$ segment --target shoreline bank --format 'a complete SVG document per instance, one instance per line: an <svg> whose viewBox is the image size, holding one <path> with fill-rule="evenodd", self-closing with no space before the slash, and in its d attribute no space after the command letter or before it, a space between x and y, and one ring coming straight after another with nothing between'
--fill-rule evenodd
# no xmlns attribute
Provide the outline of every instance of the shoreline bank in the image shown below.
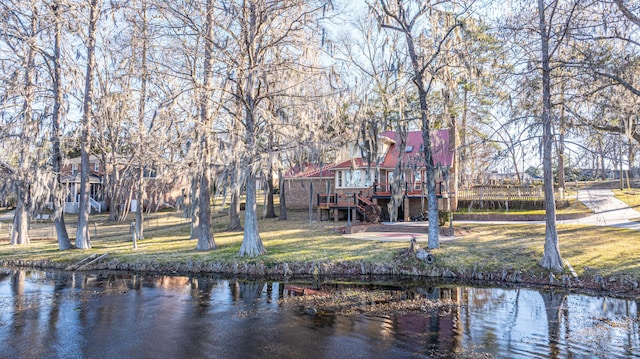
<svg viewBox="0 0 640 359"><path fill-rule="evenodd" d="M289 280L295 278L357 278L382 276L440 280L445 280L457 283L499 287L528 286L555 288L571 291L577 291L622 298L640 298L639 282L630 276L617 276L603 277L595 272L575 278L567 274L556 275L540 268L539 272L504 269L500 271L484 271L477 267L458 270L454 270L434 264L428 264L416 259L407 260L396 263L336 262L326 261L298 262L287 262L268 265L264 263L198 261L185 263L168 263L151 260L136 261L131 263L108 259L94 264L76 272L86 273L104 271L127 273L132 272L155 275L186 276L198 274L229 276L245 276L253 278L269 278L277 280ZM41 270L51 270L73 272L65 269L72 263L56 263L44 260L33 261L29 260L0 260L0 267L12 269L31 268Z"/></svg>

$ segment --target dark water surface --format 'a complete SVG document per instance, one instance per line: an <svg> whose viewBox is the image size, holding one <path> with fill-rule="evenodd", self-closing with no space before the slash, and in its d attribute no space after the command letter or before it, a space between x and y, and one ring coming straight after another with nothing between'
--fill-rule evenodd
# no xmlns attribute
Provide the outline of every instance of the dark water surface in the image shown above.
<svg viewBox="0 0 640 359"><path fill-rule="evenodd" d="M311 285L271 282L244 281L209 277L185 277L109 274L88 274L0 269L0 358L450 358L640 358L640 325L638 300L625 300L545 290L480 288L422 283L405 284L401 282L388 286L360 283ZM330 286L333 291L374 289L393 291L407 298L426 297L436 302L445 301L450 304L410 314L358 314L318 313L301 306L284 305L278 300L299 294L302 287L317 289Z"/></svg>

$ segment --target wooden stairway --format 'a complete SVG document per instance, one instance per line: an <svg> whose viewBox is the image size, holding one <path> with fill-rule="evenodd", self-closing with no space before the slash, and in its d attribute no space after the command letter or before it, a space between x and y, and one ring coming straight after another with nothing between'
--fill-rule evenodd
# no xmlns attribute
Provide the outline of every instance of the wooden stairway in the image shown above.
<svg viewBox="0 0 640 359"><path fill-rule="evenodd" d="M356 212L363 217L365 221L376 223L380 221L382 211L380 207L372 202L370 198L363 196L359 194L356 194L355 201Z"/></svg>

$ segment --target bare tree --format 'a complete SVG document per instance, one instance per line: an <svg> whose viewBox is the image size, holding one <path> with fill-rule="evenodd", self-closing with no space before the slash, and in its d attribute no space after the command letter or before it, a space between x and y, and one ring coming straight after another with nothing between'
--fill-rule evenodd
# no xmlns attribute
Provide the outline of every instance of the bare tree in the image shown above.
<svg viewBox="0 0 640 359"><path fill-rule="evenodd" d="M37 185L35 181L35 166L36 158L33 148L37 142L40 132L40 122L34 110L36 98L36 65L39 12L38 5L34 1L30 1L23 7L13 7L9 3L0 5L0 15L5 20L1 35L2 46L10 49L15 55L11 62L15 76L4 84L7 88L3 103L3 112L8 112L15 120L14 136L18 139L16 155L18 162L12 181L12 185L16 198L16 207L10 239L10 244L25 245L31 243L28 235L29 217L29 212L34 208L33 187Z"/></svg>
<svg viewBox="0 0 640 359"><path fill-rule="evenodd" d="M519 121L529 124L531 139L539 139L543 167L545 219L546 226L543 257L540 264L544 268L559 271L565 266L560 254L558 234L556 223L556 204L554 186L554 144L557 144L558 153L563 157L564 130L566 123L566 116L562 110L567 101L564 90L574 85L568 81L572 70L570 66L566 66L568 60L575 56L571 50L571 39L576 30L575 21L581 10L579 1L572 2L550 1L539 0L534 8L530 3L522 2L515 3L523 7L516 9L519 15L510 19L511 23L505 27L513 38L512 46L514 62L521 91L515 99L516 106L520 106ZM558 167L559 172L565 170Z"/></svg>
<svg viewBox="0 0 640 359"><path fill-rule="evenodd" d="M137 248L137 240L144 240L144 201L146 196L145 189L145 167L143 157L145 157L144 151L145 147L144 135L145 129L145 119L147 99L147 88L149 80L149 71L147 63L149 40L148 30L149 22L147 17L148 5L146 0L141 0L138 12L139 24L139 28L134 27L134 32L139 35L135 45L131 48L140 47L140 90L138 108L138 134L137 149L138 165L136 190L136 214L134 244L134 248ZM151 171L152 167L147 169Z"/></svg>
<svg viewBox="0 0 640 359"><path fill-rule="evenodd" d="M82 104L83 108L80 151L81 153L81 169L80 173L81 177L78 223L75 242L76 248L83 249L91 248L89 233L89 215L90 211L89 192L90 159L91 143L91 128L93 120L93 81L96 62L95 58L97 27L100 16L102 4L102 0L89 0L89 8L86 43L87 54L86 60L84 94Z"/></svg>
<svg viewBox="0 0 640 359"><path fill-rule="evenodd" d="M545 202L545 218L546 226L543 258L539 264L544 268L560 271L564 268L564 263L560 254L556 220L552 156L554 136L552 123L551 82L551 70L550 63L553 53L550 49L550 42L552 38L552 27L550 21L554 18L547 18L547 13L554 13L559 10L557 1L553 1L549 7L543 0L538 0L538 10L541 57L542 97L542 109L541 118L543 129L543 167ZM563 35L560 33L557 44L561 43ZM568 15L567 24L571 18L571 14ZM565 32L569 30L565 27Z"/></svg>
<svg viewBox="0 0 640 359"><path fill-rule="evenodd" d="M227 229L229 231L239 231L243 230L240 214L241 208L241 196L242 192L241 189L242 185L238 178L243 176L239 167L238 166L238 161L234 160L229 167L230 175L229 173L230 180L231 196L231 200L229 212L229 221Z"/></svg>
<svg viewBox="0 0 640 359"><path fill-rule="evenodd" d="M215 249L212 226L211 189L214 183L214 167L220 165L218 155L219 145L217 131L223 132L224 123L221 119L226 116L222 111L230 100L227 94L227 66L221 62L222 55L228 51L226 43L230 42L223 31L218 31L217 17L223 10L217 9L214 1L202 1L195 2L185 1L161 4L161 11L167 24L162 25L166 28L168 38L181 38L168 47L174 51L179 51L181 56L168 56L169 63L165 65L166 76L175 78L191 98L184 103L186 122L191 132L191 138L183 140L186 145L186 156L191 179L190 203L191 229L191 239L199 239L196 249L204 251ZM196 111L191 112L190 107Z"/></svg>
<svg viewBox="0 0 640 359"><path fill-rule="evenodd" d="M99 152L104 173L104 186L109 207L109 221L124 221L128 214L133 193L132 188L128 185L132 176L134 159L129 150L131 138L129 129L135 128L132 120L133 107L130 100L131 94L130 89L124 89L123 92L109 90L107 82L110 77L108 73L105 73L102 77L100 89L102 93L99 99L94 102L96 115L93 132L95 139L93 146ZM111 84L116 87L120 84ZM106 68L103 72L109 72Z"/></svg>
<svg viewBox="0 0 640 359"><path fill-rule="evenodd" d="M354 42L353 35L349 32L342 41L342 46L347 63L357 69L358 88L354 91L360 91L364 94L358 97L356 92L351 106L358 106L353 116L356 123L361 156L368 166L365 176L369 177L373 174L375 178L367 178L366 182L371 183L380 181L380 163L384 158L379 155L379 134L386 130L396 130L398 137L397 148L403 149L406 142L406 133L410 121L404 108L411 107L408 103L412 97L408 87L410 83L403 75L408 66L406 57L396 49L401 46L402 34L381 32L376 20L367 16L356 22L355 27L357 36ZM400 158L395 169L392 190L393 194L388 206L388 211L392 221L397 220L398 207L402 205L402 195L404 187L406 164Z"/></svg>
<svg viewBox="0 0 640 359"><path fill-rule="evenodd" d="M285 183L284 174L281 168L278 170L279 188L279 215L278 219L282 221L288 219L286 201L285 188Z"/></svg>
<svg viewBox="0 0 640 359"><path fill-rule="evenodd" d="M431 134L433 125L430 117L430 109L427 98L439 74L446 65L443 61L445 44L453 39L456 31L462 27L461 16L469 11L466 6L459 6L451 2L443 2L435 4L410 1L395 2L384 0L380 0L376 2L370 2L369 6L382 28L398 32L404 36L406 49L411 65L411 77L417 91L420 108L420 114L426 170L426 177L428 208L428 248L439 248L439 240L438 207L436 189L436 167L433 159L432 138Z"/></svg>
<svg viewBox="0 0 640 359"><path fill-rule="evenodd" d="M204 78L201 92L200 115L201 129L199 133L198 146L199 159L198 163L199 167L199 210L198 214L199 218L198 243L195 250L203 251L217 249L213 237L211 213L211 175L212 167L211 160L212 156L211 149L213 115L211 112L211 100L213 81L214 51L214 11L213 0L206 0L206 17L204 43L205 48L204 59Z"/></svg>
<svg viewBox="0 0 640 359"><path fill-rule="evenodd" d="M53 62L52 81L53 93L52 134L52 164L54 175L53 202L54 220L59 248L61 250L71 249L71 245L65 223L64 216L64 206L63 202L66 195L66 189L61 183L62 152L60 145L62 135L61 128L62 106L63 102L61 50L62 42L62 5L60 1L56 0L50 5L50 9L53 13L54 31L54 48L53 55L49 56L50 61Z"/></svg>
<svg viewBox="0 0 640 359"><path fill-rule="evenodd" d="M289 73L300 69L310 37L309 28L316 23L317 18L323 9L324 1L306 1L294 0L275 2L260 0L242 1L226 1L223 7L227 16L227 22L223 26L233 43L228 45L230 50L223 52L237 90L233 94L242 106L241 123L243 127L241 165L246 171L244 182L246 190L246 199L243 243L240 249L239 256L257 256L266 252L259 234L256 209L256 187L257 175L263 163L262 155L265 143L260 135L262 131L270 126L267 99L288 94L290 86L286 82L274 87L276 77L280 80Z"/></svg>
<svg viewBox="0 0 640 359"><path fill-rule="evenodd" d="M638 70L638 51L640 44L637 40L637 35L640 30L640 17L636 14L638 9L631 4L627 4L622 0L612 0L616 4L616 8L610 8L603 4L598 4L600 7L594 16L595 20L590 23L590 33L582 38L584 53L588 55L584 64L589 75L594 74L600 81L595 86L594 93L612 91L602 87L614 86L620 89L613 95L611 105L606 112L609 116L594 119L591 123L596 129L623 134L640 144L640 132L637 128L640 123L638 116L628 116L629 108L626 104L636 102L640 95L640 84L635 74ZM621 96L620 90L624 92L625 100L617 101Z"/></svg>

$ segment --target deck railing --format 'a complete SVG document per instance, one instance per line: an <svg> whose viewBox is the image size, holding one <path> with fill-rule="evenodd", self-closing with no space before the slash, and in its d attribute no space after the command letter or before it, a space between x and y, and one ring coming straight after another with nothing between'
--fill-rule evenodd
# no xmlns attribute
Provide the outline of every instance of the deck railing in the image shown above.
<svg viewBox="0 0 640 359"><path fill-rule="evenodd" d="M91 197L89 197L90 206L94 209L99 213L101 213L101 204L95 200Z"/></svg>
<svg viewBox="0 0 640 359"><path fill-rule="evenodd" d="M364 206L373 204L365 195L358 193L354 193L340 194L335 193L331 194L317 194L317 205L321 207L353 207L364 208Z"/></svg>
<svg viewBox="0 0 640 359"><path fill-rule="evenodd" d="M355 207L356 201L356 193L347 194L343 194L333 193L331 194L317 194L317 205L320 207L346 207L350 205Z"/></svg>
<svg viewBox="0 0 640 359"><path fill-rule="evenodd" d="M420 194L424 189L426 194L426 188L427 186L425 182L421 182L415 183L403 182L403 191L405 194L409 194L413 195ZM391 193L392 185L391 183L382 182L378 183L374 183L373 188L373 194L387 194ZM436 182L436 192L439 197L442 191L442 182Z"/></svg>

